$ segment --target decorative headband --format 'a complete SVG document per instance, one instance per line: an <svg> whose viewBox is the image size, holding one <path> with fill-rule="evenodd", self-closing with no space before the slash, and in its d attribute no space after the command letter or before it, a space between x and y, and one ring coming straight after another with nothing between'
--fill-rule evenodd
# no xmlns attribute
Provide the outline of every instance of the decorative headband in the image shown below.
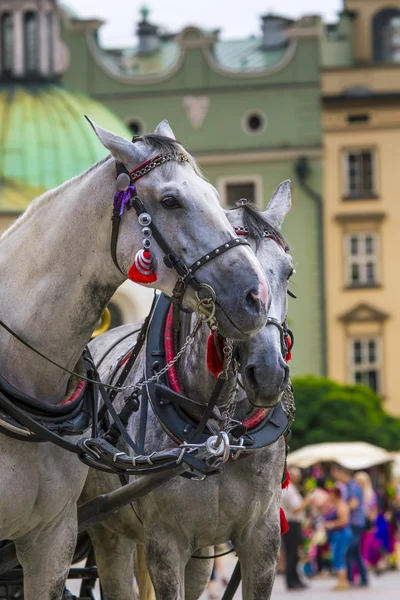
<svg viewBox="0 0 400 600"><path fill-rule="evenodd" d="M265 228L263 232L263 237L268 239L272 239L278 243L284 250L285 252L289 252L290 250L289 246L285 244L285 243L276 233L276 232L271 229ZM246 227L242 226L233 227L236 235L241 236L249 236L249 231Z"/></svg>

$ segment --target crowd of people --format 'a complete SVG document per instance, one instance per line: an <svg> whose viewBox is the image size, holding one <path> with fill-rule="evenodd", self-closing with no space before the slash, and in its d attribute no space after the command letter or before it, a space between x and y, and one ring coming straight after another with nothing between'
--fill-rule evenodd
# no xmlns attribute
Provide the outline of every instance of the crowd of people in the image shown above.
<svg viewBox="0 0 400 600"><path fill-rule="evenodd" d="M334 590L345 590L354 585L365 587L369 585L369 574L372 569L378 575L390 568L397 568L396 543L400 510L400 490L390 485L374 491L370 476L364 470L353 474L343 467L336 465L325 475L321 468L315 467L313 477L305 481L299 468L290 469L290 484L282 494L282 504L290 529L283 537L283 546L285 554L285 567L286 585L289 590L300 590L308 587L301 575L301 571L309 578L331 573L337 578ZM301 560L302 569L298 566Z"/></svg>

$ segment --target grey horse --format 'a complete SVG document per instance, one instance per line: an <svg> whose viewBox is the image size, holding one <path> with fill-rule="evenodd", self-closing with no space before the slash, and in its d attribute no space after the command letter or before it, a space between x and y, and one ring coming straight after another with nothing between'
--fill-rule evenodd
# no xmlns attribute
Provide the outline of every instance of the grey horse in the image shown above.
<svg viewBox="0 0 400 600"><path fill-rule="evenodd" d="M142 246L142 228L133 209L123 215L117 247L118 270L112 260L110 250L112 201L116 190L116 162L121 161L130 172L155 155L167 153L175 157L187 151L175 140L168 123L164 120L154 132L133 143L92 124L97 136L111 154L84 173L32 202L26 212L0 237L0 262L1 282L0 295L1 319L34 347L68 369L79 369L82 353L106 305L117 288L125 279L136 254ZM48 443L28 444L0 433L1 476L0 481L0 539L14 539L18 557L24 569L24 600L57 600L61 597L76 542L76 504L87 475L87 468L73 455ZM190 263L232 237L232 230L212 187L200 176L194 160L187 154L186 162L171 161L147 173L137 184L137 191L172 249L184 260ZM251 250L241 246L218 257L197 271L199 280L212 286L217 296L217 317L223 330L233 338L247 337L265 324L267 316L267 283ZM16 388L48 405L60 404L76 385L65 372L47 362L0 328L0 374ZM153 251L157 265L157 287L170 294L177 279L176 272L164 264L162 251L154 243ZM243 271L247 275L233 292L228 282L237 279ZM196 309L194 292L189 291L185 298L186 304ZM164 200L172 195L177 201L170 211Z"/></svg>
<svg viewBox="0 0 400 600"><path fill-rule="evenodd" d="M90 530L103 590L108 600L130 600L133 596L133 560L135 544L144 545L148 567L158 600L194 600L200 596L210 576L211 561L191 558L195 553L213 554L211 546L232 540L240 560L243 578L243 599L248 600L267 600L270 596L275 576L280 540L280 519L279 512L282 478L285 460L285 443L282 436L277 442L240 460L225 463L220 473L199 483L178 477ZM293 270L292 259L278 229L290 207L290 184L286 181L278 187L265 213L252 211L250 216L245 206L228 212L228 219L234 227L242 227L248 222L249 238L262 268L268 276L271 297L270 316L280 323L285 320L287 309L287 285ZM241 420L256 407L270 407L276 404L288 382L288 367L282 355L281 338L277 327L269 326L237 346L242 379L246 392L237 406L235 416ZM185 395L205 405L216 381L207 369L205 356L209 329L204 324L189 353L184 354L179 364L178 373ZM113 346L121 336L135 330L128 325L108 332L90 344L93 356L98 358L111 348L110 354L100 367L103 378L131 346L132 337ZM86 501L121 485L117 477L90 470L81 500ZM150 412L145 447L146 453L171 447L172 442L149 407ZM143 351L126 382L132 383L143 376ZM139 418L132 417L127 430L137 439ZM271 225L276 228L273 236L260 238L266 226L271 230ZM224 394L220 399L221 410L228 398ZM142 587L140 598L148 598ZM121 443L121 449L127 451L127 446ZM120 407L121 399L115 405Z"/></svg>

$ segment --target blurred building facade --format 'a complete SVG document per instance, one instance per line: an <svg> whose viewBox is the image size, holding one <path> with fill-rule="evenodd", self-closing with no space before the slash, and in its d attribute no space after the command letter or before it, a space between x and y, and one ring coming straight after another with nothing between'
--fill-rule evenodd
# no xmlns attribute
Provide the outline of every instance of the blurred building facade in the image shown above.
<svg viewBox="0 0 400 600"><path fill-rule="evenodd" d="M329 376L343 382L355 382L369 385L385 398L385 406L391 413L400 414L400 371L398 363L398 340L400 328L400 282L397 276L398 247L400 232L400 209L398 187L400 137L400 0L345 0L345 7L336 25L325 28L322 43L323 72L321 81L323 108L325 247L327 339Z"/></svg>
<svg viewBox="0 0 400 600"><path fill-rule="evenodd" d="M218 189L222 203L232 207L241 196L251 199L264 209L276 186L286 178L293 179L293 208L284 225L284 231L292 247L297 266L297 275L293 278L292 291L299 297L290 304L290 324L295 331L299 351L293 353L293 372L321 374L324 370L323 268L321 195L322 189L322 166L319 55L319 18L304 18L297 22L271 14L261 19L259 36L229 41L220 40L218 31L205 32L193 26L175 34L166 34L150 22L148 11L144 9L130 48L103 49L98 42L99 21L81 20L63 8L62 13L62 36L70 52L69 66L63 75L65 85L78 90L108 107L120 117L135 135L152 131L160 120L168 119L178 139L183 141L198 161L208 179Z"/></svg>
<svg viewBox="0 0 400 600"><path fill-rule="evenodd" d="M64 39L63 31L67 26L72 32L74 24L68 23L59 7L51 0L0 0L0 232L6 229L25 208L33 198L77 175L105 156L107 152L99 142L84 118L85 113L107 128L126 137L131 135L123 121L104 105L78 89L64 85L63 78L71 62L71 51ZM129 285L124 284L117 293L111 306L114 323L125 321L135 321L145 316L152 292L136 285L135 294Z"/></svg>

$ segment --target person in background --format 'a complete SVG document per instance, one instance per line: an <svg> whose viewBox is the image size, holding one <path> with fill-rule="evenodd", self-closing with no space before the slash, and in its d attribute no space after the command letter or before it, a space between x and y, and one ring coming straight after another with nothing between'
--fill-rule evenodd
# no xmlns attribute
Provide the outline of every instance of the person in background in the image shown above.
<svg viewBox="0 0 400 600"><path fill-rule="evenodd" d="M308 503L308 499L304 499L300 493L297 486L301 483L301 473L300 469L294 467L289 469L290 477L290 483L287 489L283 490L282 495L282 507L285 512L289 527L288 531L283 537L283 542L285 551L286 565L285 575L286 579L286 585L288 590L298 590L307 588L298 575L299 547L302 542L302 534L301 523L305 517L304 510Z"/></svg>
<svg viewBox="0 0 400 600"><path fill-rule="evenodd" d="M361 538L361 546L362 556L366 563L376 569L379 558L379 544L376 538L376 522L378 515L378 508L377 495L373 489L371 480L368 474L364 471L362 471L355 473L354 480L361 486L363 493L363 504L366 517L366 522L364 531Z"/></svg>
<svg viewBox="0 0 400 600"><path fill-rule="evenodd" d="M343 500L347 503L350 510L350 524L352 536L350 542L346 556L347 578L349 583L354 583L354 563L356 564L360 575L360 586L364 587L368 586L368 579L366 567L361 552L361 537L366 525L366 516L364 506L363 492L360 485L352 478L348 470L340 466L334 466L331 471L333 478L343 485Z"/></svg>
<svg viewBox="0 0 400 600"><path fill-rule="evenodd" d="M332 559L332 565L337 575L338 579L337 585L333 589L339 591L349 589L349 583L347 579L346 557L352 537L352 532L349 524L350 520L350 510L348 505L342 498L342 492L338 487L334 487L330 492L330 499L331 507L325 515L325 526L328 536L328 541L330 546Z"/></svg>
<svg viewBox="0 0 400 600"><path fill-rule="evenodd" d="M310 520L314 533L310 541L310 546L315 545L314 554L316 567L313 574L317 575L327 573L327 562L324 557L324 553L327 548L327 543L324 525L325 515L331 503L331 496L325 488L326 482L325 478L319 477L315 483L315 487L307 495Z"/></svg>

